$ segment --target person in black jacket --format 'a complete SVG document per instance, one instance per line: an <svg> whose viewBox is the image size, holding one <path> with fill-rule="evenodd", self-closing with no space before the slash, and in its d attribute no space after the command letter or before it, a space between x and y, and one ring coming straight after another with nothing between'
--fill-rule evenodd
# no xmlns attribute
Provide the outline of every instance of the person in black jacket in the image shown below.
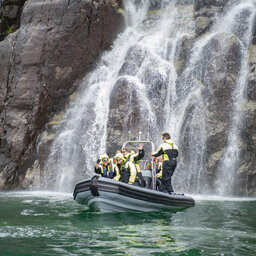
<svg viewBox="0 0 256 256"><path fill-rule="evenodd" d="M119 181L133 185L139 186L139 185L136 168L133 162L130 161L124 157L122 153L118 153L115 157L116 157L117 164L120 170L120 177Z"/></svg>
<svg viewBox="0 0 256 256"><path fill-rule="evenodd" d="M177 161L176 159L178 155L178 149L177 147L171 139L170 134L168 133L163 133L162 136L164 143L160 145L156 152L153 152L152 155L153 157L157 157L161 155L163 155L163 159L162 176L161 180L162 184L162 189L160 189L164 192L166 191L170 194L174 193L173 192L172 181L172 176L174 172L177 165Z"/></svg>

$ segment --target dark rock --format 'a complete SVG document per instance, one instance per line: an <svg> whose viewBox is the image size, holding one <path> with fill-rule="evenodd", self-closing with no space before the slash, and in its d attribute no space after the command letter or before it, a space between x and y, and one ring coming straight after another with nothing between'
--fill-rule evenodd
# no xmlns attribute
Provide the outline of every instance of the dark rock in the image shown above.
<svg viewBox="0 0 256 256"><path fill-rule="evenodd" d="M16 31L20 26L20 17L23 9L24 3L25 5L26 0L4 0L0 2L0 41L2 41L7 35Z"/></svg>
<svg viewBox="0 0 256 256"><path fill-rule="evenodd" d="M143 111L143 103L138 93L138 88L137 90L138 83L135 81L129 80L125 78L120 78L116 83L111 94L110 99L110 104L109 117L107 127L107 131L108 136L107 140L112 147L107 149L108 154L113 155L117 149L120 149L122 145L118 143L123 142L129 140L136 140L139 133L139 131L146 131L148 127L144 117L149 115Z"/></svg>
<svg viewBox="0 0 256 256"><path fill-rule="evenodd" d="M247 96L249 100L256 102L256 89L255 91L256 85L256 80L250 80L248 83L247 92Z"/></svg>
<svg viewBox="0 0 256 256"><path fill-rule="evenodd" d="M60 110L65 104L66 99L77 87L81 78L92 68L103 51L109 49L114 39L123 27L124 21L123 17L119 10L122 1L109 0L101 1L79 1L75 0L51 1L34 0L26 2L21 15L21 28L6 38L0 45L0 53L1 57L0 64L0 118L1 122L0 133L1 142L0 151L9 162L0 171L3 175L2 187L14 187L22 181L26 171L33 163L36 156L35 143L40 132L53 113Z"/></svg>
<svg viewBox="0 0 256 256"><path fill-rule="evenodd" d="M227 134L229 121L233 107L232 105L233 99L231 98L236 87L236 85L240 68L241 56L241 51L239 42L237 38L229 34L222 33L214 36L205 44L200 55L200 63L195 63L195 68L194 76L190 78L201 88L202 97L206 111L200 115L204 115L205 121L204 134L207 134L205 145L205 150L203 153L206 157L201 161L206 161L204 166L206 166L209 183L210 187L214 187L214 176L216 176L216 171L227 144ZM193 137L201 127L191 126L191 121L188 121L191 130L193 128ZM202 139L199 133L198 140ZM200 114L200 106L198 106L198 111ZM203 141L200 145L204 145Z"/></svg>
<svg viewBox="0 0 256 256"><path fill-rule="evenodd" d="M254 19L253 29L253 33L252 44L256 45L256 19Z"/></svg>
<svg viewBox="0 0 256 256"><path fill-rule="evenodd" d="M195 31L196 35L199 36L208 31L209 31L209 30L213 23L213 20L207 17L203 17L199 16L196 20Z"/></svg>
<svg viewBox="0 0 256 256"><path fill-rule="evenodd" d="M6 40L7 41L0 42L0 81L5 84L9 84L8 83L9 64L11 47L10 42ZM0 88L1 93L0 94L0 114L3 109L5 105L5 98L6 94L9 89L8 87L4 87Z"/></svg>
<svg viewBox="0 0 256 256"><path fill-rule="evenodd" d="M239 187L239 194L244 195L255 196L256 193L252 186L255 182L255 177L256 173L255 172L256 160L255 156L256 154L256 121L255 123L256 117L256 104L255 97L253 102L249 97L246 101L245 99L242 110L243 120L244 125L241 127L240 158L241 160L237 179L239 183L236 187ZM255 89L256 87L254 87L254 91Z"/></svg>
<svg viewBox="0 0 256 256"><path fill-rule="evenodd" d="M224 7L228 2L228 0L195 0L194 4L195 12L195 23L196 21L195 28L195 32L197 37L203 34L208 31L212 26L215 20L216 14L218 14L222 12Z"/></svg>
<svg viewBox="0 0 256 256"><path fill-rule="evenodd" d="M211 7L221 7L225 5L229 0L195 0L194 5L195 7L195 11L198 11L203 8L206 7L210 8Z"/></svg>
<svg viewBox="0 0 256 256"><path fill-rule="evenodd" d="M130 48L127 52L125 59L125 61L119 72L119 75L135 75L141 65L141 64L145 58L146 55L148 54L147 51L140 46L138 45L134 45L134 46Z"/></svg>
<svg viewBox="0 0 256 256"><path fill-rule="evenodd" d="M175 66L178 77L179 76L181 75L185 68L185 66L188 61L190 56L190 52L192 48L194 41L194 39L189 37L186 35L184 35L177 43L177 45L175 55Z"/></svg>
<svg viewBox="0 0 256 256"><path fill-rule="evenodd" d="M254 45L253 44L250 48L249 57L249 72L248 81L247 92L246 90L248 100L255 102L256 102L256 65L256 46Z"/></svg>

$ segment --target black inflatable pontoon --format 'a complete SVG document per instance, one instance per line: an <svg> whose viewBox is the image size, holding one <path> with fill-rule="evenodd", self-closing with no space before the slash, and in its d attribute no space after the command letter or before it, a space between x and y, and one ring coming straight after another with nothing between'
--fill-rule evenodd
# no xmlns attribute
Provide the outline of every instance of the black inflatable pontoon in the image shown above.
<svg viewBox="0 0 256 256"><path fill-rule="evenodd" d="M193 198L188 196L176 194L170 195L165 193L150 189L139 187L121 182L98 176L95 176L91 179L87 179L77 184L74 191L74 198L77 203L88 206L92 211L99 212L147 212L151 211L174 210L182 209L193 206L195 203Z"/></svg>

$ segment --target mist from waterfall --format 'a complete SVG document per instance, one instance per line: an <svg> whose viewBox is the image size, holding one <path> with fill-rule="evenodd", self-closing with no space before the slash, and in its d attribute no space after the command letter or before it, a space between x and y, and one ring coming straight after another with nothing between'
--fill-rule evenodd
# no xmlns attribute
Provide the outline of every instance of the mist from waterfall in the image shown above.
<svg viewBox="0 0 256 256"><path fill-rule="evenodd" d="M108 132L107 128L109 117L111 95L120 82L125 82L136 94L142 127L131 127L135 132L142 130L146 139L153 141L157 147L160 142L161 132L169 132L180 149L180 155L174 177L174 187L176 191L198 193L206 193L210 191L205 169L207 157L205 153L207 148L207 123L206 118L207 106L203 92L206 85L203 84L205 73L204 69L206 54L214 37L225 33L238 39L241 46L241 66L234 93L232 97L233 105L226 149L222 157L215 189L219 194L233 192L226 189L226 177L230 179L234 176L239 158L239 149L236 142L242 120L240 106L246 86L246 82L248 71L248 50L251 41L252 27L255 11L255 4L253 0L239 1L232 1L222 16L216 17L216 21L209 33L194 41L195 34L194 13L193 4L179 4L179 1L167 0L151 1L157 8L151 9L150 1L125 0L125 10L126 28L118 37L114 43L112 49L104 54L98 64L96 69L86 76L85 81L81 86L77 98L71 105L64 118L66 120L52 146L50 155L44 168L44 179L46 188L61 191L72 191L75 184L82 179L93 175L95 162L100 154L106 153ZM245 11L249 13L245 24L239 24L239 17ZM184 44L192 47L184 50ZM180 55L185 56L185 60L181 61ZM225 176L228 169L230 176ZM123 91L132 95L130 91ZM147 131L145 127L151 127Z"/></svg>

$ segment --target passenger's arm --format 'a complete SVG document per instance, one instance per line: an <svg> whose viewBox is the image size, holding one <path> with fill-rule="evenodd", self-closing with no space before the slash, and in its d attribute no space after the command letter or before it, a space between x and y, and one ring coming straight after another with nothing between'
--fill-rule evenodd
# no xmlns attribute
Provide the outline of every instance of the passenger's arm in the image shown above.
<svg viewBox="0 0 256 256"><path fill-rule="evenodd" d="M139 152L133 156L134 161L136 162L140 160L144 157L145 153L144 149L142 148L143 149L139 149Z"/></svg>
<svg viewBox="0 0 256 256"><path fill-rule="evenodd" d="M115 178L114 176L114 180L115 180L119 181L120 179L120 174L119 169L117 165L114 165L114 169L116 173Z"/></svg>
<svg viewBox="0 0 256 256"><path fill-rule="evenodd" d="M98 165L98 167L96 164L95 169L95 173L100 174L101 174L101 166Z"/></svg>

